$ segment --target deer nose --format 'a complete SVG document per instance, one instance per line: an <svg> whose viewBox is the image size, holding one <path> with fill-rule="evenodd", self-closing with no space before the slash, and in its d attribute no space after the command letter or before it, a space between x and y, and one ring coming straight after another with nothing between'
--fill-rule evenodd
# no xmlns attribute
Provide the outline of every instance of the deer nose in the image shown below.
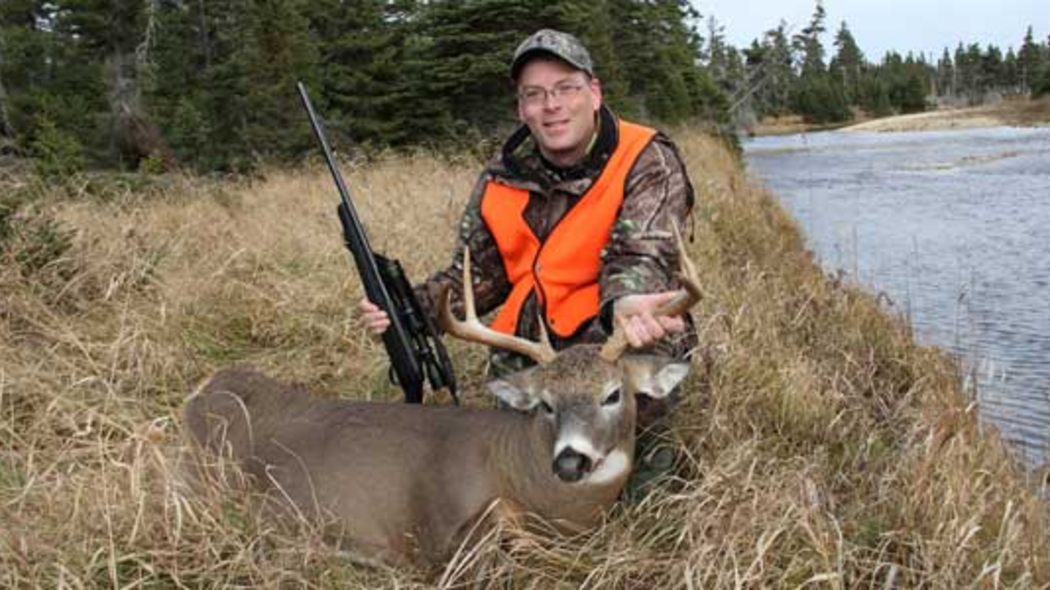
<svg viewBox="0 0 1050 590"><path fill-rule="evenodd" d="M587 456L576 451L570 447L561 451L555 459L552 468L558 477L564 482L569 483L576 483L591 471L593 464L591 459Z"/></svg>

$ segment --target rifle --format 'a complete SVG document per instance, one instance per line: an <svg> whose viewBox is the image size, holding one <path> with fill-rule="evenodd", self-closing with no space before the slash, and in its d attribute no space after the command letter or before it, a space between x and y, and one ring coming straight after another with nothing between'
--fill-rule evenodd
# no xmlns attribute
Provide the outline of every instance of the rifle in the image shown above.
<svg viewBox="0 0 1050 590"><path fill-rule="evenodd" d="M438 338L432 319L424 313L398 261L374 252L370 246L362 224L350 199L349 191L338 169L328 142L302 82L297 82L297 89L308 115L313 132L322 149L325 159L341 198L337 211L343 230L345 245L352 255L368 299L387 312L391 323L381 338L391 362L391 380L403 390L406 403L421 403L423 399L423 384L426 379L433 390L447 388L457 406L456 384L452 365L442 341Z"/></svg>

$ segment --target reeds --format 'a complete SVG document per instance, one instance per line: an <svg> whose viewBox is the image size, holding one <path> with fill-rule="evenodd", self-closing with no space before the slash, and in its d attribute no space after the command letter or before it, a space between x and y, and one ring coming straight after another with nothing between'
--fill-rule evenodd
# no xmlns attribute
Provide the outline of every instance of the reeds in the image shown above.
<svg viewBox="0 0 1050 590"><path fill-rule="evenodd" d="M975 406L963 396L957 369L942 352L916 345L904 323L881 310L873 297L822 274L805 250L798 229L764 190L744 175L735 157L708 136L683 132L677 136L698 192L690 249L699 266L706 297L694 312L703 342L673 431L683 459L677 473L636 504L616 506L604 527L580 539L502 530L465 549L444 572L402 572L360 565L323 541L317 530L280 530L252 509L251 494L232 484L222 494L190 494L180 477L180 403L211 370L234 364L252 364L281 379L306 383L316 394L395 400L399 394L387 383L384 353L354 322L352 308L361 291L341 242L328 171L316 166L227 185L180 178L157 190L97 191L77 186L38 193L18 205L0 245L0 586L13 588L116 587L472 587L513 588L933 587L1039 587L1049 584L1047 507L997 438L978 431ZM420 279L449 262L458 218L480 165L415 156L387 158L345 170L376 249L401 259L410 277ZM484 350L449 342L469 403L483 404Z"/></svg>

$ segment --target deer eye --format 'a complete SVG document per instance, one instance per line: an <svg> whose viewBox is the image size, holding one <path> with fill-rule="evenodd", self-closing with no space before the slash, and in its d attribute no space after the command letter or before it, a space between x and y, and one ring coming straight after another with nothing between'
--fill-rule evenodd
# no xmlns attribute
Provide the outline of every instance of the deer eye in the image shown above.
<svg viewBox="0 0 1050 590"><path fill-rule="evenodd" d="M612 406L618 404L622 398L621 389L618 388L614 390L603 399L601 403L602 406Z"/></svg>
<svg viewBox="0 0 1050 590"><path fill-rule="evenodd" d="M554 415L554 409L546 400L541 400L539 404L540 407L543 412L548 415Z"/></svg>

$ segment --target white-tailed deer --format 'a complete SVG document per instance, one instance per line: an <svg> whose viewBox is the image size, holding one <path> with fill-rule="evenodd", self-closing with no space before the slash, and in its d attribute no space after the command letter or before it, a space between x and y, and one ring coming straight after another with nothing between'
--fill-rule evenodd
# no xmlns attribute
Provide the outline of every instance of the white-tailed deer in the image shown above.
<svg viewBox="0 0 1050 590"><path fill-rule="evenodd" d="M449 556L463 537L485 514L512 517L529 512L570 531L593 527L619 495L633 466L636 410L635 394L665 397L688 372L688 364L659 357L624 355L627 345L618 330L606 345L576 345L556 354L547 342L535 343L491 331L477 320L471 291L469 254L464 267L466 322L453 318L447 290L441 300L441 323L454 336L528 354L540 364L489 385L494 394L518 411L360 402L341 399L317 399L251 370L221 370L186 403L185 422L193 441L214 453L231 455L274 498L310 521L335 523L331 532L353 551L394 564L419 561L438 563ZM658 312L665 316L685 313L700 297L694 269L682 251L682 292Z"/></svg>

